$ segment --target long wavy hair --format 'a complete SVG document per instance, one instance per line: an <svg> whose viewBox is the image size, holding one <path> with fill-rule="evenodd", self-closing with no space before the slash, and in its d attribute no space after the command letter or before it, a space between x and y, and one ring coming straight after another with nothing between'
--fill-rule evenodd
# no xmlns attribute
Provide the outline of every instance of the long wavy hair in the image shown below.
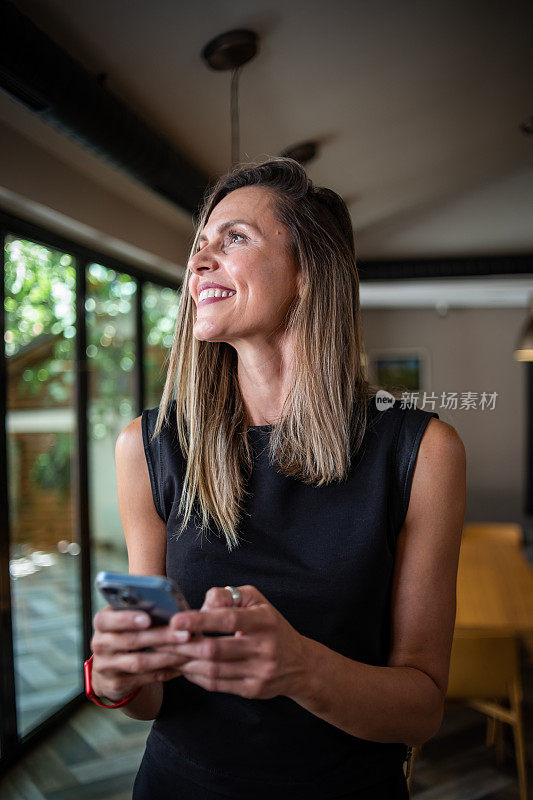
<svg viewBox="0 0 533 800"><path fill-rule="evenodd" d="M272 193L274 217L290 232L290 247L301 269L301 288L284 319L285 331L291 333L295 346L292 384L278 421L272 427L269 439L269 460L282 474L318 486L347 479L352 460L362 443L368 424L368 406L378 388L367 380L360 316L359 289L352 224L345 202L329 188L315 187L302 166L292 158L274 157L260 163L241 163L219 178L207 192L195 223L195 232L190 258L198 251L198 238L216 205L229 193L241 187L263 187ZM239 544L239 523L253 461L247 435L245 408L238 381L236 350L227 343L198 340L192 335L197 309L188 288L190 271L186 271L164 389L154 432L157 437L174 404L179 442L186 465L178 516L181 520L178 537L187 526L192 515L202 532L214 525L224 534L230 551Z"/></svg>

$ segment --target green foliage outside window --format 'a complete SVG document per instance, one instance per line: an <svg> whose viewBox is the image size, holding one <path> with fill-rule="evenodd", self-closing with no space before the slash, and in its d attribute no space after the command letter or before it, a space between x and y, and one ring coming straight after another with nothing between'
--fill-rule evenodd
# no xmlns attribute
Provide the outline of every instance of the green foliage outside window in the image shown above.
<svg viewBox="0 0 533 800"><path fill-rule="evenodd" d="M154 407L158 405L161 397L165 381L169 351L171 347L180 298L180 293L176 290L167 287L163 288L147 282L144 287L143 304L143 340L145 344L145 401L147 407Z"/></svg>
<svg viewBox="0 0 533 800"><path fill-rule="evenodd" d="M71 434L61 432L56 434L54 443L49 451L38 455L32 467L30 474L31 479L42 489L51 489L56 491L64 497L69 494L71 479Z"/></svg>
<svg viewBox="0 0 533 800"><path fill-rule="evenodd" d="M74 377L72 372L73 342L75 334L75 262L71 256L28 241L8 240L5 250L5 309L6 315L5 350L8 360L23 354L30 348L53 341L52 355L45 358L35 366L28 367L22 374L22 384L19 388L20 393L41 397L47 406L65 402L71 394Z"/></svg>
<svg viewBox="0 0 533 800"><path fill-rule="evenodd" d="M134 371L137 355L135 351L135 308L137 283L128 275L92 262L87 269L86 315L87 331L87 356L90 381L89 427L93 439L102 439L109 435L116 436L121 423L116 417L131 420L135 414L134 399Z"/></svg>
<svg viewBox="0 0 533 800"><path fill-rule="evenodd" d="M9 363L23 357L28 361L16 393L38 399L40 408L71 405L74 380L73 362L76 315L76 262L70 255L30 241L7 237L5 251L5 309L6 315L5 350ZM87 329L87 361L90 388L89 433L92 440L116 434L117 419L133 418L135 412L133 375L136 363L135 342L135 297L138 290L137 282L127 274L93 263L87 269L86 321ZM143 301L143 333L148 396L157 398L164 379L164 359L171 345L179 298L178 291L146 283ZM51 451L38 457L32 468L32 477L44 488L67 486L70 481L70 454L65 441L58 435Z"/></svg>

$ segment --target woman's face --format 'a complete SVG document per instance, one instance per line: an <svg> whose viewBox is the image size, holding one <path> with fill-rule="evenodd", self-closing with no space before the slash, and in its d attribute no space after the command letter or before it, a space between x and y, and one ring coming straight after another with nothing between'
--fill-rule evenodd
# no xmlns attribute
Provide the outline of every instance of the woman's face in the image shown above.
<svg viewBox="0 0 533 800"><path fill-rule="evenodd" d="M272 336L283 320L287 310L298 293L300 284L300 269L289 248L290 236L288 230L275 220L271 206L274 201L272 193L261 187L243 187L229 193L214 207L198 241L199 250L190 260L187 266L190 270L189 291L196 305L197 311L193 332L197 339L211 341L223 341L236 345L246 340L258 343ZM214 291L220 286L220 297L204 297L201 292L212 283ZM224 297L222 292L235 292Z"/></svg>

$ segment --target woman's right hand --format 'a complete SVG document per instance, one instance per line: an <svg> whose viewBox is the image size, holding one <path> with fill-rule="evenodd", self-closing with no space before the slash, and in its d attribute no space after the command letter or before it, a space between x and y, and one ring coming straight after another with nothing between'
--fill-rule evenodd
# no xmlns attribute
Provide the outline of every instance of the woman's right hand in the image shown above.
<svg viewBox="0 0 533 800"><path fill-rule="evenodd" d="M172 631L168 625L148 627L152 624L150 618L146 613L137 611L117 611L108 606L96 613L93 620L94 634L91 640L91 650L93 654L92 685L97 696L117 702L138 688L151 683L168 680L182 675L179 667L187 661L187 657L180 655L174 645L190 639L190 633L186 631ZM155 648L153 652L135 652L147 647ZM135 621L136 617L144 618L145 623L139 626ZM177 633L186 635L179 640Z"/></svg>

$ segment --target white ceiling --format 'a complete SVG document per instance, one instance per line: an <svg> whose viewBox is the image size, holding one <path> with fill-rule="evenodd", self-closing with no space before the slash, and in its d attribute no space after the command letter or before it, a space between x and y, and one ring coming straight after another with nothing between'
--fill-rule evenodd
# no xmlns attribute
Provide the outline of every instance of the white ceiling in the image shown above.
<svg viewBox="0 0 533 800"><path fill-rule="evenodd" d="M228 170L230 155L229 107L231 74L210 71L199 57L204 44L221 32L238 27L253 28L260 36L260 54L240 71L241 160L264 158L311 137L324 142L319 157L306 167L314 183L335 189L349 202L360 259L522 254L533 252L533 136L524 136L518 125L533 113L533 5L529 0L498 2L482 0L352 0L195 0L91 0L16 0L16 6L93 73L108 72L107 87L212 177Z"/></svg>

